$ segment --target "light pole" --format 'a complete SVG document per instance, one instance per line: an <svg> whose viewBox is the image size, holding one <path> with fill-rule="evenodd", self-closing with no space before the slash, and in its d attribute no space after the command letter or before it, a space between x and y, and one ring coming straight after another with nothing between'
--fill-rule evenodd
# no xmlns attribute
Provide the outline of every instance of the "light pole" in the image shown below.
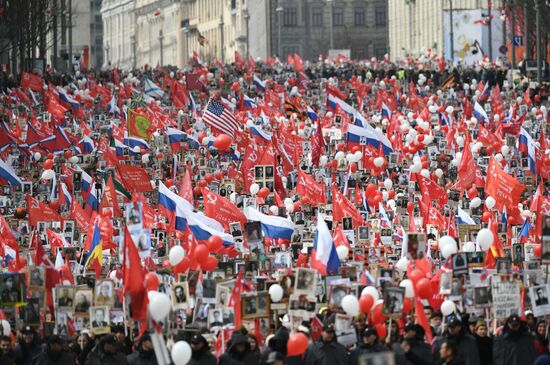
<svg viewBox="0 0 550 365"><path fill-rule="evenodd" d="M493 59L492 38L492 21L491 16L492 4L491 0L488 0L488 33L489 43L488 47L489 59L491 62Z"/></svg>
<svg viewBox="0 0 550 365"><path fill-rule="evenodd" d="M163 32L162 27L159 31L159 35L158 37L160 49L160 65L162 66L164 65L163 58L163 41L164 35L163 37Z"/></svg>
<svg viewBox="0 0 550 365"><path fill-rule="evenodd" d="M249 56L249 25L250 15L248 11L249 10L245 8L243 11L246 24L246 57L248 60Z"/></svg>
<svg viewBox="0 0 550 365"><path fill-rule="evenodd" d="M222 64L224 61L224 23L223 18L220 18L219 23L218 23L220 28L221 46L221 51L220 49L221 54L221 58Z"/></svg>
<svg viewBox="0 0 550 365"><path fill-rule="evenodd" d="M185 35L185 62L187 63L189 56L189 28L184 26L183 31Z"/></svg>
<svg viewBox="0 0 550 365"><path fill-rule="evenodd" d="M330 49L334 49L334 24L333 13L333 0L327 0L328 4L329 2L330 12Z"/></svg>
<svg viewBox="0 0 550 365"><path fill-rule="evenodd" d="M132 52L132 68L135 69L137 64L136 60L137 61L136 57L137 57L136 53L136 49L137 43L135 35L131 35L130 40L131 38Z"/></svg>
<svg viewBox="0 0 550 365"><path fill-rule="evenodd" d="M541 15L540 16L541 10L541 5L540 0L535 0L536 24L536 45L537 77L537 81L540 86L542 78L542 57L541 52L542 54L541 45L541 29L540 25Z"/></svg>
<svg viewBox="0 0 550 365"><path fill-rule="evenodd" d="M452 0L449 0L449 4L450 8L449 10L450 22L450 40L451 54L451 58L453 65L454 63L454 33L453 14L453 4Z"/></svg>
<svg viewBox="0 0 550 365"><path fill-rule="evenodd" d="M284 10L282 6L279 5L276 9L278 21L278 57L281 58L282 56L282 37L281 39L282 14Z"/></svg>

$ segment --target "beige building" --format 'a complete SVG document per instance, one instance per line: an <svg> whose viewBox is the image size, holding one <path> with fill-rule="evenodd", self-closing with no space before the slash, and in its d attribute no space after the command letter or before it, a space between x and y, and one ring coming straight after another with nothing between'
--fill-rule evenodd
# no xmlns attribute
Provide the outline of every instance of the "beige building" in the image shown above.
<svg viewBox="0 0 550 365"><path fill-rule="evenodd" d="M235 51L239 51L244 58L247 51L247 21L250 19L247 6L247 0L184 0L184 7L189 16L183 23L183 29L185 40L185 48L183 53L189 58L193 56L193 50L206 62L211 62L218 60L229 62L233 61ZM199 44L204 36L203 45Z"/></svg>
<svg viewBox="0 0 550 365"><path fill-rule="evenodd" d="M488 4L488 0L388 0L389 38L390 57L393 59L405 59L407 55L418 56L421 52L430 48L437 54L442 54L444 47L444 40L443 27L444 17L449 15L444 11L449 10L451 3L454 10L475 9L487 9ZM499 17L500 0L490 0L493 5L493 17Z"/></svg>
<svg viewBox="0 0 550 365"><path fill-rule="evenodd" d="M130 69L136 65L136 61L135 52L136 42L134 34L134 19L133 12L135 4L135 0L103 0L101 11L103 22L103 40L104 58L103 67L116 67L124 69Z"/></svg>

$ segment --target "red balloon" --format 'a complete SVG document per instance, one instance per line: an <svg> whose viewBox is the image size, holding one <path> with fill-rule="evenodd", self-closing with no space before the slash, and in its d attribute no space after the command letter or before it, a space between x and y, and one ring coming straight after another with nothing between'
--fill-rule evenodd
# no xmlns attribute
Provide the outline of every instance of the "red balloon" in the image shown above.
<svg viewBox="0 0 550 365"><path fill-rule="evenodd" d="M208 256L205 263L202 266L201 264L203 270L208 271L212 271L216 269L218 265L218 259L214 256Z"/></svg>
<svg viewBox="0 0 550 365"><path fill-rule="evenodd" d="M166 187L170 187L174 185L174 183L173 179L169 179L167 180L166 181Z"/></svg>
<svg viewBox="0 0 550 365"><path fill-rule="evenodd" d="M237 82L234 82L231 87L233 91L235 91L239 90L240 86L241 85Z"/></svg>
<svg viewBox="0 0 550 365"><path fill-rule="evenodd" d="M487 223L490 219L492 217L492 213L488 211L487 211L482 214L482 222Z"/></svg>
<svg viewBox="0 0 550 365"><path fill-rule="evenodd" d="M478 192L477 188L473 187L469 189L467 193L470 200L478 196Z"/></svg>
<svg viewBox="0 0 550 365"><path fill-rule="evenodd" d="M150 272L145 275L145 281L146 287L148 291L156 291L158 288L159 284L159 280L158 276L154 273Z"/></svg>
<svg viewBox="0 0 550 365"><path fill-rule="evenodd" d="M199 244L194 250L193 252L193 256L195 259L199 264L204 264L206 261L208 257L209 253L208 247L207 246L203 244Z"/></svg>
<svg viewBox="0 0 550 365"><path fill-rule="evenodd" d="M306 196L305 196L301 198L301 203L304 205L306 205L310 203L310 201L308 197Z"/></svg>
<svg viewBox="0 0 550 365"><path fill-rule="evenodd" d="M64 153L65 160L66 159L68 160L71 156L72 158L72 151L68 150L65 150Z"/></svg>
<svg viewBox="0 0 550 365"><path fill-rule="evenodd" d="M387 328L385 323L380 323L376 325L375 324L375 329L379 338L384 339L387 335Z"/></svg>
<svg viewBox="0 0 550 365"><path fill-rule="evenodd" d="M221 172L216 172L215 175L216 180L222 180L223 176L223 173Z"/></svg>
<svg viewBox="0 0 550 365"><path fill-rule="evenodd" d="M200 196L202 194L201 189L200 187L195 187L193 190L193 194L196 196Z"/></svg>
<svg viewBox="0 0 550 365"><path fill-rule="evenodd" d="M386 319L383 314L383 305L382 303L378 303L372 310L371 315L371 319L374 325L375 324L381 323L386 320Z"/></svg>
<svg viewBox="0 0 550 365"><path fill-rule="evenodd" d="M174 268L174 273L182 273L187 271L191 265L191 262L189 258L188 257L184 257Z"/></svg>
<svg viewBox="0 0 550 365"><path fill-rule="evenodd" d="M232 138L228 135L224 134L219 134L215 139L213 144L215 148L219 149L220 151L224 151L229 148L232 142Z"/></svg>
<svg viewBox="0 0 550 365"><path fill-rule="evenodd" d="M405 314L410 312L412 308L412 301L410 298L406 297L405 296L403 307L402 313L404 313Z"/></svg>
<svg viewBox="0 0 550 365"><path fill-rule="evenodd" d="M412 213L414 209L414 203L410 201L407 204L407 213L412 214Z"/></svg>
<svg viewBox="0 0 550 365"><path fill-rule="evenodd" d="M293 356L302 355L306 350L308 346L308 340L307 336L302 333L294 333L289 339L287 343L287 356Z"/></svg>
<svg viewBox="0 0 550 365"><path fill-rule="evenodd" d="M300 202L295 202L293 203L294 211L296 211L300 210Z"/></svg>
<svg viewBox="0 0 550 365"><path fill-rule="evenodd" d="M200 180L199 182L199 186L204 188L205 187L209 184L208 183L206 180Z"/></svg>
<svg viewBox="0 0 550 365"><path fill-rule="evenodd" d="M208 173L206 175L205 173L204 179L209 183L213 181L213 177L212 174Z"/></svg>
<svg viewBox="0 0 550 365"><path fill-rule="evenodd" d="M223 241L221 237L217 235L212 235L208 240L208 246L211 252L216 252L222 247L223 243Z"/></svg>
<svg viewBox="0 0 550 365"><path fill-rule="evenodd" d="M362 295L359 300L359 305L361 312L367 314L371 311L372 307L374 304L374 299L371 295L365 294L367 295Z"/></svg>
<svg viewBox="0 0 550 365"><path fill-rule="evenodd" d="M376 185L372 183L369 183L367 186L366 191L367 195L371 195L375 194L376 190Z"/></svg>
<svg viewBox="0 0 550 365"><path fill-rule="evenodd" d="M109 219L113 216L113 212L112 209L108 208L107 210L106 208L102 214L103 217L107 219Z"/></svg>
<svg viewBox="0 0 550 365"><path fill-rule="evenodd" d="M44 167L44 169L48 170L52 168L54 164L54 163L53 159L49 159L45 160L43 165Z"/></svg>
<svg viewBox="0 0 550 365"><path fill-rule="evenodd" d="M350 165L350 169L352 173L355 173L357 171L357 167L356 163L351 163Z"/></svg>
<svg viewBox="0 0 550 365"><path fill-rule="evenodd" d="M416 288L415 293L419 298L424 299L429 299L432 295L431 285L430 280L429 280L425 278L421 278L416 284Z"/></svg>
<svg viewBox="0 0 550 365"><path fill-rule="evenodd" d="M165 259L162 264L163 267L166 268L170 268L171 266L169 259Z"/></svg>
<svg viewBox="0 0 550 365"><path fill-rule="evenodd" d="M541 244L537 244L536 246L535 244L534 251L534 255L537 257L541 257L541 255L542 249Z"/></svg>
<svg viewBox="0 0 550 365"><path fill-rule="evenodd" d="M418 269L413 269L415 270L412 270L409 276L409 279L414 283L416 283L426 276L425 275L423 271Z"/></svg>
<svg viewBox="0 0 550 365"><path fill-rule="evenodd" d="M270 192L269 188L265 187L262 187L258 192L258 197L266 199L264 198L267 198L269 196Z"/></svg>

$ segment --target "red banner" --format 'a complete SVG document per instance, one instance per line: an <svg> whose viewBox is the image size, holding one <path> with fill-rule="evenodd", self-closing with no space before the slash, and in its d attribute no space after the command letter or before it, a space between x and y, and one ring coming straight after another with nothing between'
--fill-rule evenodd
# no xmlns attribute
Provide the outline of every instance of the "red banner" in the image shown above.
<svg viewBox="0 0 550 365"><path fill-rule="evenodd" d="M36 223L42 221L56 221L63 222L63 218L55 211L46 204L36 199L29 195L26 196L27 202L28 217L29 225L33 227L36 226Z"/></svg>
<svg viewBox="0 0 550 365"><path fill-rule="evenodd" d="M22 72L21 81L21 85L24 89L28 88L32 90L32 91L41 92L43 88L43 80L40 76L25 72Z"/></svg>
<svg viewBox="0 0 550 365"><path fill-rule="evenodd" d="M302 198L307 197L309 201L312 206L316 206L319 204L326 204L326 200L323 187L320 183L318 183L310 176L304 172L300 169L298 172L298 180L296 186L296 191Z"/></svg>
<svg viewBox="0 0 550 365"><path fill-rule="evenodd" d="M343 218L348 217L352 217L354 227L360 226L364 224L364 220L360 213L354 205L342 194L335 188L333 188L333 221L340 222Z"/></svg>
<svg viewBox="0 0 550 365"><path fill-rule="evenodd" d="M442 209L448 201L448 196L445 190L441 186L437 185L434 181L419 174L416 175L416 176L423 199L435 200Z"/></svg>
<svg viewBox="0 0 550 365"><path fill-rule="evenodd" d="M248 191L250 187L255 181L254 169L255 165L258 165L260 159L263 154L258 145L251 139L250 139L247 147L245 153L244 159L241 168L242 173L243 171L245 190Z"/></svg>
<svg viewBox="0 0 550 365"><path fill-rule="evenodd" d="M132 192L148 192L153 190L148 173L143 169L135 166L127 165L119 165L118 168L122 181L122 182L126 189Z"/></svg>
<svg viewBox="0 0 550 365"><path fill-rule="evenodd" d="M500 167L498 162L491 156L487 172L485 187L485 191L487 195L493 197L497 203L497 209L501 210L502 206L515 207L518 205L520 198L525 186L511 176L504 172L504 170Z"/></svg>
<svg viewBox="0 0 550 365"><path fill-rule="evenodd" d="M229 230L229 224L237 221L241 223L241 230L244 229L247 219L240 209L237 207L227 199L213 192L203 188L202 192L204 203L204 211L207 216L219 222L227 230Z"/></svg>
<svg viewBox="0 0 550 365"><path fill-rule="evenodd" d="M76 200L77 199L73 199L71 204L70 213L70 218L76 221L77 226L81 232L87 232L89 228L90 222L90 218Z"/></svg>
<svg viewBox="0 0 550 365"><path fill-rule="evenodd" d="M462 152L462 157L460 165L458 169L458 180L455 186L458 189L464 190L469 189L476 180L476 176L477 166L473 158L470 147L470 139L468 135L464 143L464 148Z"/></svg>

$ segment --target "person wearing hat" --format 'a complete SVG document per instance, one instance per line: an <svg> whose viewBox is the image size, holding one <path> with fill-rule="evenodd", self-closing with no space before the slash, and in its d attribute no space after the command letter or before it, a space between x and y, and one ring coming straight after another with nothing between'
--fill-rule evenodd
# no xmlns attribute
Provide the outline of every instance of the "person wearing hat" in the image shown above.
<svg viewBox="0 0 550 365"><path fill-rule="evenodd" d="M137 345L137 348L134 352L127 355L127 359L128 365L158 365L151 337L149 333L145 332L141 337Z"/></svg>
<svg viewBox="0 0 550 365"><path fill-rule="evenodd" d="M17 365L30 365L33 358L42 352L42 347L40 344L38 336L35 330L30 326L25 326L21 331L22 336L20 337L17 345L14 350Z"/></svg>
<svg viewBox="0 0 550 365"><path fill-rule="evenodd" d="M264 363L266 365L285 365L285 357L284 355L280 353L275 351L270 353Z"/></svg>
<svg viewBox="0 0 550 365"><path fill-rule="evenodd" d="M465 365L483 365L480 364L478 347L475 339L472 335L468 333L462 324L461 320L455 315L450 315L446 322L446 328L442 335L437 337L434 341L433 346L433 355L436 361L441 360L440 355L441 344L446 340L453 340L457 347L457 362L463 361Z"/></svg>
<svg viewBox="0 0 550 365"><path fill-rule="evenodd" d="M325 325L322 330L320 339L315 343L310 346L312 354L318 361L317 364L322 365L347 365L350 360L350 353L343 345L337 342L335 331L333 325Z"/></svg>
<svg viewBox="0 0 550 365"><path fill-rule="evenodd" d="M360 356L372 353L376 353L380 352L389 351L387 347L380 343L378 335L375 329L370 326L363 331L361 336L361 340L358 347L351 352L350 361L352 365L358 364Z"/></svg>
<svg viewBox="0 0 550 365"><path fill-rule="evenodd" d="M480 359L480 363L483 364L492 365L493 342L493 338L488 335L488 330L486 322L482 319L478 319L475 325L474 334L478 348Z"/></svg>
<svg viewBox="0 0 550 365"><path fill-rule="evenodd" d="M94 349L89 355L85 365L127 365L127 360L126 355L118 349L118 344L116 338L111 334L107 334L102 337L99 341L98 345Z"/></svg>
<svg viewBox="0 0 550 365"><path fill-rule="evenodd" d="M45 351L32 360L32 365L69 365L76 364L75 354L64 347L64 342L62 338L57 335L53 335L48 338Z"/></svg>
<svg viewBox="0 0 550 365"><path fill-rule="evenodd" d="M393 349L396 355L396 362L398 365L419 364L418 359L422 359L426 364L430 364L433 360L430 346L424 341L425 333L423 327L418 324L409 323L404 328L403 341L399 344L394 344Z"/></svg>
<svg viewBox="0 0 550 365"><path fill-rule="evenodd" d="M278 352L286 356L287 354L287 344L290 335L289 331L286 327L282 326L282 327L278 329L272 338L267 342L267 346L261 355L261 359L264 363L271 352Z"/></svg>
<svg viewBox="0 0 550 365"><path fill-rule="evenodd" d="M13 350L11 346L11 341L9 337L7 336L0 336L0 365L15 365L15 356Z"/></svg>
<svg viewBox="0 0 550 365"><path fill-rule="evenodd" d="M216 365L217 361L215 357L210 351L210 347L207 341L203 336L199 334L195 334L190 341L192 352L191 360L189 361L188 365Z"/></svg>
<svg viewBox="0 0 550 365"><path fill-rule="evenodd" d="M503 329L501 334L495 338L493 349L493 365L512 365L533 364L536 358L536 354L533 336L529 332L526 324L522 322L517 314L509 316Z"/></svg>
<svg viewBox="0 0 550 365"><path fill-rule="evenodd" d="M219 360L218 365L258 365L259 363L257 358L251 350L246 335L240 332L234 332L228 344L226 352L221 356Z"/></svg>

